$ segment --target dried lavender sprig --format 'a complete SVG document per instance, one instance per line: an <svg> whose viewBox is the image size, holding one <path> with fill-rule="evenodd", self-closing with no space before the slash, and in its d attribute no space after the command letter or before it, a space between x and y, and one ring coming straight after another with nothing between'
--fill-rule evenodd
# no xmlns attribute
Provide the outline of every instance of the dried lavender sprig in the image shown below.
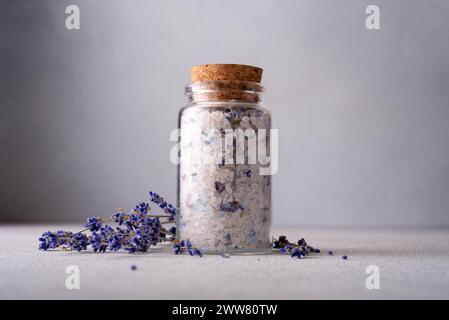
<svg viewBox="0 0 449 320"><path fill-rule="evenodd" d="M177 210L176 207L166 202L163 197L162 197L158 194L155 192L149 191L150 201L151 201L159 205L160 208L164 210L164 212L168 214L170 216L169 219L170 221L174 221L177 214Z"/></svg>
<svg viewBox="0 0 449 320"><path fill-rule="evenodd" d="M278 239L273 239L272 244L273 249L281 253L289 254L292 258L296 258L300 259L301 258L306 257L313 253L320 253L320 249L318 249L308 245L304 238L302 238L296 243L291 243L287 240L286 236L281 235Z"/></svg>
<svg viewBox="0 0 449 320"><path fill-rule="evenodd" d="M289 254L291 257L296 258L306 257L310 254L318 254L321 252L320 249L312 247L313 246L308 245L304 238L302 238L296 243L291 243L287 240L286 236L281 235L278 239L274 238L272 240L272 244L273 250L277 251L281 253ZM345 255L341 257L343 260L347 260L348 256ZM328 255L334 255L334 251L328 251Z"/></svg>
<svg viewBox="0 0 449 320"><path fill-rule="evenodd" d="M103 252L107 249L115 251L123 248L131 253L139 251L146 252L150 246L166 241L175 241L176 227L171 227L168 231L161 227L164 224L174 223L176 213L176 209L161 197L155 193L151 193L151 201L158 203L166 214L149 214L150 207L148 203L142 202L136 205L128 215L121 208L108 219L104 219L97 217L91 217L86 220L85 229L75 233L65 231L49 232L45 232L39 239L39 250L57 249L74 250L80 251L86 250L89 245L97 252ZM114 229L104 223L109 221L113 221L119 225ZM83 233L90 230L91 234L89 237ZM160 218L167 218L167 221L160 221ZM166 235L173 236L167 240ZM197 254L196 250L191 252ZM123 225L126 228L119 228Z"/></svg>

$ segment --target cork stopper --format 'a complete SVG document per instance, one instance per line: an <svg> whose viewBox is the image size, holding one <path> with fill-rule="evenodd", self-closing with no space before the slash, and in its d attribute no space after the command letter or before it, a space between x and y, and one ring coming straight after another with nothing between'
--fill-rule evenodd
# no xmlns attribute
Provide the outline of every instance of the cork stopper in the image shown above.
<svg viewBox="0 0 449 320"><path fill-rule="evenodd" d="M210 81L218 80L241 81L247 81L260 83L262 77L263 69L254 66L235 64L206 64L202 65L196 65L191 68L191 79L192 83Z"/></svg>

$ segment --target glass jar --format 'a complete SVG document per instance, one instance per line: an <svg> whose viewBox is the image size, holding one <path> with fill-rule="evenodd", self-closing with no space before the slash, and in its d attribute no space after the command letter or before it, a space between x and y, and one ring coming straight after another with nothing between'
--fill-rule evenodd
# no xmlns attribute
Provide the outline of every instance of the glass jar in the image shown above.
<svg viewBox="0 0 449 320"><path fill-rule="evenodd" d="M180 159L178 170L178 206L180 210L178 225L178 238L189 241L205 253L263 253L271 251L270 235L271 215L271 174L263 174L264 161L260 161L270 149L271 115L261 104L261 95L264 89L259 82L220 79L193 83L186 86L185 92L189 103L179 111Z"/></svg>

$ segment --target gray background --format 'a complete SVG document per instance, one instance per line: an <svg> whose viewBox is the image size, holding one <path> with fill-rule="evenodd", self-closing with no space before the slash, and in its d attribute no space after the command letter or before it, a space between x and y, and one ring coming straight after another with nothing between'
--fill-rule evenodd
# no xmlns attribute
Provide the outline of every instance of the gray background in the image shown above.
<svg viewBox="0 0 449 320"><path fill-rule="evenodd" d="M265 104L272 111L275 127L280 129L280 167L274 181L274 225L307 226L449 226L449 56L449 2L443 1L127 1L14 1L0 0L0 221L48 222L79 221L90 215L108 216L115 207L129 207L146 198L147 190L152 189L175 201L177 168L169 162L169 133L176 125L177 112L186 101L182 89L189 80L189 66L202 63L245 63L264 67ZM376 3L381 9L381 31L369 31L364 27L365 6ZM65 30L65 6L76 3L81 8L81 31Z"/></svg>

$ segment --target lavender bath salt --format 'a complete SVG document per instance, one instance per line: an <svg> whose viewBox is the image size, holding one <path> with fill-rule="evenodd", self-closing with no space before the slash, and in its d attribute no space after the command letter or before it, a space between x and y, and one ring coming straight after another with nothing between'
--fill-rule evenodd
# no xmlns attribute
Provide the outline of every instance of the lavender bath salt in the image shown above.
<svg viewBox="0 0 449 320"><path fill-rule="evenodd" d="M179 188L178 198L180 210L178 236L183 239L188 239L205 253L250 253L267 252L271 250L270 235L271 213L271 176L266 168L270 145L270 135L271 121L270 114L260 105L260 96L263 88L260 84L262 70L255 67L236 65L203 65L192 68L192 84L185 88L190 103L180 111L179 118L180 140Z"/></svg>

